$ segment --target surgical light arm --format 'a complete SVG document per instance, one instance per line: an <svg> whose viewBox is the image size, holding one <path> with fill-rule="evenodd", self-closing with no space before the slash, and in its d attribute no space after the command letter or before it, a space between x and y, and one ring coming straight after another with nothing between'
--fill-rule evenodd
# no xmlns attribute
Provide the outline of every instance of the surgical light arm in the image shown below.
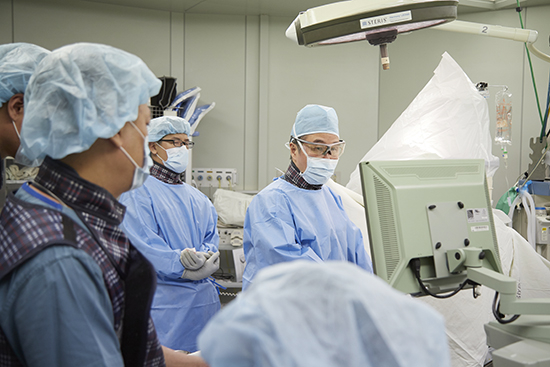
<svg viewBox="0 0 550 367"><path fill-rule="evenodd" d="M545 54L536 48L534 45L538 37L538 32L534 30L516 28L470 22L456 20L444 24L433 27L433 29L447 31L470 34L499 38L522 42L526 43L528 49L535 55L546 62L550 62L550 56Z"/></svg>

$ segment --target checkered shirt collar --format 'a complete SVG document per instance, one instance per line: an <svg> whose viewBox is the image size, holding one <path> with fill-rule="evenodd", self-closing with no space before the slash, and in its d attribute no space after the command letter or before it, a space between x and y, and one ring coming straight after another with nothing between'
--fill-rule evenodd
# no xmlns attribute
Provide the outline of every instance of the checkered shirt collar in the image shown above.
<svg viewBox="0 0 550 367"><path fill-rule="evenodd" d="M322 185L311 185L304 179L299 170L293 161L291 160L290 164L286 172L283 177L284 180L300 188L308 190L320 190L322 187Z"/></svg>
<svg viewBox="0 0 550 367"><path fill-rule="evenodd" d="M36 182L52 192L71 208L100 218L113 225L118 225L122 222L125 211L125 207L117 201L115 197L103 188L81 178L77 172L71 167L58 160L55 160L47 156L40 167L39 172L35 179Z"/></svg>
<svg viewBox="0 0 550 367"><path fill-rule="evenodd" d="M176 185L185 183L183 182L184 173L177 173L167 168L154 160L154 164L150 171L151 176L152 176L165 183L170 184Z"/></svg>

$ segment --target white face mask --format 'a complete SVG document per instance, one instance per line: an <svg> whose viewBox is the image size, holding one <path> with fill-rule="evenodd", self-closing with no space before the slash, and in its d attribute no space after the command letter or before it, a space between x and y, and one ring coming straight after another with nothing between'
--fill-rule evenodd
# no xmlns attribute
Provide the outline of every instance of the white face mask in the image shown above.
<svg viewBox="0 0 550 367"><path fill-rule="evenodd" d="M156 154L159 159L163 162L164 166L173 171L177 173L181 173L185 171L188 165L189 155L188 150L184 144L180 147L177 147L166 149L160 145L161 144L156 143L159 147L166 151L168 157L165 162L158 154Z"/></svg>
<svg viewBox="0 0 550 367"><path fill-rule="evenodd" d="M20 144L17 150L15 157L14 157L16 162L23 165L28 166L35 167L40 166L41 162L42 164L42 159L37 159L31 160L29 159L21 153L21 144ZM15 123L12 119L12 123L14 127L16 133L21 143L21 137L19 132Z"/></svg>
<svg viewBox="0 0 550 367"><path fill-rule="evenodd" d="M142 186L145 181L149 175L149 172L152 165L152 161L150 157L150 153L148 143L146 137L133 122L130 122L132 125L138 132L144 140L144 157L142 166L139 166L135 161L129 154L122 146L120 148L123 152L134 165L135 167L133 179L131 188L128 190L132 190Z"/></svg>
<svg viewBox="0 0 550 367"><path fill-rule="evenodd" d="M307 167L305 171L301 175L309 184L314 185L322 185L326 183L332 176L338 163L338 159L328 159L316 157L312 157L308 156L303 147L301 143L297 141L302 151L306 155L307 161Z"/></svg>

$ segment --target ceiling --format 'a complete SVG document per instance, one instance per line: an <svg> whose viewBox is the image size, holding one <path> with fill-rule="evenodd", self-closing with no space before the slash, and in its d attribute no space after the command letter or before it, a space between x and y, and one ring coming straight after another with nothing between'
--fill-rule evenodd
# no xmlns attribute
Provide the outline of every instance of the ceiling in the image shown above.
<svg viewBox="0 0 550 367"><path fill-rule="evenodd" d="M206 14L254 15L262 15L295 17L299 12L314 7L334 2L329 0L82 0L85 1L159 10ZM459 0L458 10L458 14L514 8L516 7L516 0ZM550 5L550 0L520 0L521 7L528 7L546 5Z"/></svg>

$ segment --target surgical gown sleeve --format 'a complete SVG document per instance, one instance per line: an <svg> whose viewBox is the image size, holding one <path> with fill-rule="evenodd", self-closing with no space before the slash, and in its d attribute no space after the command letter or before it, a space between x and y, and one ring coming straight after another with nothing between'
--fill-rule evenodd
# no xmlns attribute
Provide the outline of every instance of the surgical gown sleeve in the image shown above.
<svg viewBox="0 0 550 367"><path fill-rule="evenodd" d="M67 246L53 246L45 249L15 270L0 283L1 316L0 317L2 329L14 351L24 364L29 367L71 367L104 366L123 367L123 362L118 339L114 329L113 310L100 268L91 257L83 251Z"/></svg>
<svg viewBox="0 0 550 367"><path fill-rule="evenodd" d="M343 205L341 197L330 190L332 194L342 211L344 216L347 218L347 223L348 229L346 232L348 237L347 242L349 244L347 256L348 261L357 265L370 273L373 273L372 261L366 251L362 234L360 230L348 217Z"/></svg>
<svg viewBox="0 0 550 367"><path fill-rule="evenodd" d="M301 259L319 262L324 261L308 246L303 246L297 242L297 235L295 230L294 215L287 197L283 194L280 195L257 195L251 203L247 210L244 227L244 250L247 255L247 265L254 274L264 267L282 262Z"/></svg>
<svg viewBox="0 0 550 367"><path fill-rule="evenodd" d="M197 251L206 252L210 251L217 252L219 247L219 235L218 231L217 224L218 217L215 208L207 198L205 203L209 206L204 211L210 214L200 219L206 223L204 225L206 228L204 235L200 244L200 248L197 249Z"/></svg>
<svg viewBox="0 0 550 367"><path fill-rule="evenodd" d="M181 278L184 268L180 261L180 254L182 249L173 249L162 236L159 230L155 216L155 210L174 210L167 208L154 208L151 198L143 188L141 188L125 194L121 197L120 202L127 207L126 213L122 225L123 230L130 239L132 244L152 263L158 275L163 277L172 278Z"/></svg>

